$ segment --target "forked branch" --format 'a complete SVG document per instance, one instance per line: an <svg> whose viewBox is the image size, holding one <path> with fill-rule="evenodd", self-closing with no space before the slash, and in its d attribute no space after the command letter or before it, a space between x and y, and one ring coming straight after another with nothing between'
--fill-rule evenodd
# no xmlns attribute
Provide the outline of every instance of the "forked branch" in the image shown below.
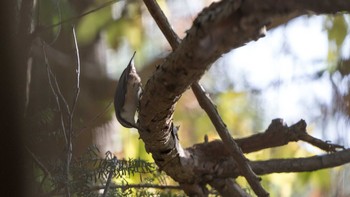
<svg viewBox="0 0 350 197"><path fill-rule="evenodd" d="M296 16L310 10L319 13L333 13L337 11L349 10L350 2L324 0L320 4L318 0L302 1L298 0L290 1L252 1L228 0L214 3L200 13L180 44L176 35L171 29L166 19L161 11L154 9L156 5L155 1L144 0L151 13L158 13L155 19L169 41L174 50L158 68L147 83L140 102L139 117L140 127L144 128L140 132L141 139L145 142L146 150L151 153L158 166L182 185L188 195L206 195L205 187L201 186L209 182L220 172L216 167L226 164L221 159L226 159L231 169L240 169L239 175L244 174L254 190L260 197L268 195L261 187L258 180L245 161L241 162L243 157L231 136L227 135L226 129L219 115L213 115L217 120L212 123L222 123L220 136L224 141L225 150L233 151L227 154L215 155L218 150L222 152L222 148L216 150L212 143L203 144L203 149L197 146L184 150L177 142L172 132L172 116L175 109L175 105L181 95L192 83L195 88L196 83L210 66L216 60L223 54L231 50L239 47L250 41L261 38L272 19L287 16ZM318 144L320 148L332 150L338 148L336 144L328 147L307 135L300 135L299 139ZM211 102L211 112L215 112L215 108ZM212 174L208 177L201 177L206 174ZM333 6L325 6L330 3ZM200 89L199 93L204 94ZM233 160L232 155L234 155L235 161Z"/></svg>

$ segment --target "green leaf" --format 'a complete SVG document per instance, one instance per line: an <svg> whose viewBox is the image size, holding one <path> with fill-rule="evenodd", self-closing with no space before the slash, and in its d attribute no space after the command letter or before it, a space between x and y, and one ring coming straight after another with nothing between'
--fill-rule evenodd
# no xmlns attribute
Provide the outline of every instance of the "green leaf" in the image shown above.
<svg viewBox="0 0 350 197"><path fill-rule="evenodd" d="M326 27L328 34L328 36L329 40L335 42L338 48L340 48L344 41L348 31L348 25L345 20L344 15L336 15L336 16L328 18L327 24Z"/></svg>

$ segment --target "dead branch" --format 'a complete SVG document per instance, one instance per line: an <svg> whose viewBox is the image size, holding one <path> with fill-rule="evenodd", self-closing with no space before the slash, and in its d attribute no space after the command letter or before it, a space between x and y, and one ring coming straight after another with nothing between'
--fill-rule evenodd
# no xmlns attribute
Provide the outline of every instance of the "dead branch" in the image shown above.
<svg viewBox="0 0 350 197"><path fill-rule="evenodd" d="M244 176L252 187L256 194L262 196L266 196L267 192L263 188L260 183L260 178L256 176L250 167L247 161L242 152L228 131L224 123L211 100L200 85L196 82L191 86L193 91L198 100L201 107L206 111L217 130L221 138L226 145L226 149L230 151L233 159L237 161L239 169L241 170ZM174 50L178 47L180 40L176 33L172 29L167 19L156 2L153 0L144 0L145 3L151 14L164 34ZM231 187L234 189L236 187ZM175 142L178 143L178 141Z"/></svg>
<svg viewBox="0 0 350 197"><path fill-rule="evenodd" d="M224 148L229 151L231 156L237 163L237 165L242 174L247 180L256 194L259 196L267 196L268 194L261 185L260 182L261 179L255 175L248 163L241 149L233 138L230 133L227 129L226 125L223 121L218 112L215 105L214 105L209 97L199 85L200 84L193 84L192 88L201 107L205 110L215 127L218 133L224 144Z"/></svg>
<svg viewBox="0 0 350 197"><path fill-rule="evenodd" d="M318 156L290 159L273 159L265 161L255 161L250 164L256 173L261 175L266 174L276 173L289 172L308 172L318 170L335 167L346 164L350 162L350 149L345 150L334 153Z"/></svg>
<svg viewBox="0 0 350 197"><path fill-rule="evenodd" d="M344 149L344 147L336 144L331 144L327 141L323 141L319 139L313 137L309 135L306 131L307 124L303 119L289 127L284 123L282 119L274 119L268 127L266 131L262 133L255 134L246 138L237 139L237 143L241 148L244 153L248 153L268 148L276 147L285 145L291 142L295 142L300 140L311 144L327 152L335 152L340 149Z"/></svg>
<svg viewBox="0 0 350 197"><path fill-rule="evenodd" d="M48 78L50 87L55 99L58 111L60 112L60 117L61 127L64 137L66 145L68 142L68 136L66 131L66 127L65 125L63 109L61 105L61 102L63 102L66 109L67 110L69 110L69 108L67 103L64 97L61 92L60 87L55 76L52 71L51 68L49 61L46 54L46 45L43 40L42 42L41 40L41 45L47 71Z"/></svg>
<svg viewBox="0 0 350 197"><path fill-rule="evenodd" d="M56 78L54 74L51 69L46 53L46 49L45 48L46 44L42 41L42 48L46 66L50 86L53 94L55 98L57 107L59 112L60 112L60 116L61 128L64 135L65 142L66 148L65 146L66 152L66 163L65 167L66 179L66 187L65 185L66 197L71 195L69 183L70 171L70 166L72 157L73 149L73 145L72 141L73 135L73 121L75 109L79 94L80 90L80 62L79 51L77 43L77 40L74 28L73 29L73 36L75 44L76 55L77 59L76 77L75 96L73 102L72 107L69 107L69 105L62 93L60 87ZM63 103L64 108L62 108L61 102Z"/></svg>
<svg viewBox="0 0 350 197"><path fill-rule="evenodd" d="M350 162L350 149L346 149L335 153L318 156L307 157L301 158L277 159L272 159L264 161L251 161L250 164L255 173L259 175L264 175L274 173L290 173L309 172L329 168L340 166ZM241 176L239 171L232 164L234 163L230 159L226 159L222 156L222 162L216 166L221 169L215 176L219 178L224 178Z"/></svg>
<svg viewBox="0 0 350 197"><path fill-rule="evenodd" d="M56 78L52 71L46 55L45 46L45 44L42 40L42 48L45 60L49 83L53 94L55 98L56 103L60 116L61 128L64 136L66 148L67 150L67 162L65 167L66 169L66 181L65 185L66 195L70 197L70 191L68 183L69 177L69 167L71 156L70 147L71 149L71 140L70 135L69 128L67 128L64 118L65 116L63 110L60 103L63 102L65 107L66 113L70 114L69 110L69 106L65 98L61 92L60 87Z"/></svg>
<svg viewBox="0 0 350 197"><path fill-rule="evenodd" d="M239 47L250 41L258 39L264 35L264 31L272 18L290 15L296 11L302 11L315 9L316 12L330 13L334 13L334 10L340 11L347 10L350 4L338 0L332 8L326 7L324 3L319 4L315 0L304 3L301 1L292 1L287 3L283 1L269 1L266 6L265 2L232 0L215 3L202 11L193 23L191 29L187 31L187 35L182 42L158 69L147 83L140 103L139 124L144 129L140 133L141 138L145 142L146 150L151 153L156 163L173 178L187 188L191 183L194 187L188 190L194 189L190 194L205 195L206 191L197 181L201 182L205 180L196 173L195 164L202 159L199 155L206 156L209 154L198 150L191 152L189 150L183 150L180 146L176 146L176 140L171 136L172 115L177 101L185 90L199 79L215 60L219 58L222 54ZM320 10L319 5L325 6ZM176 45L176 38L172 45Z"/></svg>
<svg viewBox="0 0 350 197"><path fill-rule="evenodd" d="M261 175L273 173L290 172L299 172L312 171L339 166L350 162L350 150L348 149L325 155L301 158L285 159L276 159L265 161L251 161L249 162L252 168L255 173ZM242 176L242 174L236 167L237 164L227 155L231 155L225 148L224 142L218 140L205 143L197 144L187 149L190 152L198 157L198 162L202 164L201 166L197 166L195 169L198 176L204 176L206 173L206 178L210 180L212 178L234 178L238 176ZM265 148L269 148L286 145L289 142L299 141L300 136L306 135L310 136L306 132L306 123L302 120L295 124L289 127L280 120L282 119L277 119L272 121L267 130L263 133L257 134L246 138L238 139L237 142L245 153L260 150ZM330 152L337 149L340 145L329 145L328 142L317 139L322 144L321 147L332 147L324 151ZM253 146L245 146L249 144Z"/></svg>

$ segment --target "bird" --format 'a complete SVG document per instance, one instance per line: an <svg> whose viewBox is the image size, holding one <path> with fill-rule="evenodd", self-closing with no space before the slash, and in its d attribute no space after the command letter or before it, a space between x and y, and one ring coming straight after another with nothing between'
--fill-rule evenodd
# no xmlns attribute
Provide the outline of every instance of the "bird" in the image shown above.
<svg viewBox="0 0 350 197"><path fill-rule="evenodd" d="M135 51L129 62L129 63L122 73L118 82L115 94L114 101L115 114L118 121L121 125L127 128L134 128L139 129L139 128L135 121L135 115L138 108L139 102L139 98L142 92L141 79L137 73L134 63L134 57L137 51Z"/></svg>

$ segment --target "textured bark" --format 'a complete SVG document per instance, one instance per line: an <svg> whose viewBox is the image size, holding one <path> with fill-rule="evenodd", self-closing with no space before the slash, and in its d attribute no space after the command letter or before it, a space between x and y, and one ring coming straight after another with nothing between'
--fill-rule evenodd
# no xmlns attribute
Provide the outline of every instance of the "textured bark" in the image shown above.
<svg viewBox="0 0 350 197"><path fill-rule="evenodd" d="M219 192L221 196L226 197L231 197L235 196L246 197L251 196L245 192L233 179L215 179L209 183L209 184L213 187Z"/></svg>
<svg viewBox="0 0 350 197"><path fill-rule="evenodd" d="M264 31L269 24L274 24L274 19L285 18L289 19L310 11L318 13L332 13L349 10L350 2L345 2L341 0L331 1L290 1L271 0L267 1L239 0L227 0L212 4L201 12L195 20L192 27L187 31L187 35L176 49L168 56L163 64L158 67L151 78L147 81L140 104L139 113L139 125L143 128L140 132L141 139L145 142L146 150L151 153L157 165L175 180L180 183L189 195L206 195L207 191L201 186L211 181L222 172L221 167L226 165L235 170L234 162L229 157L224 148L219 146L220 142L214 142L197 145L185 150L179 145L176 136L173 131L172 118L176 103L183 93L192 83L197 82L214 61L226 52L239 47L250 41L258 39L264 35ZM241 173L235 174L231 176L237 176Z"/></svg>

